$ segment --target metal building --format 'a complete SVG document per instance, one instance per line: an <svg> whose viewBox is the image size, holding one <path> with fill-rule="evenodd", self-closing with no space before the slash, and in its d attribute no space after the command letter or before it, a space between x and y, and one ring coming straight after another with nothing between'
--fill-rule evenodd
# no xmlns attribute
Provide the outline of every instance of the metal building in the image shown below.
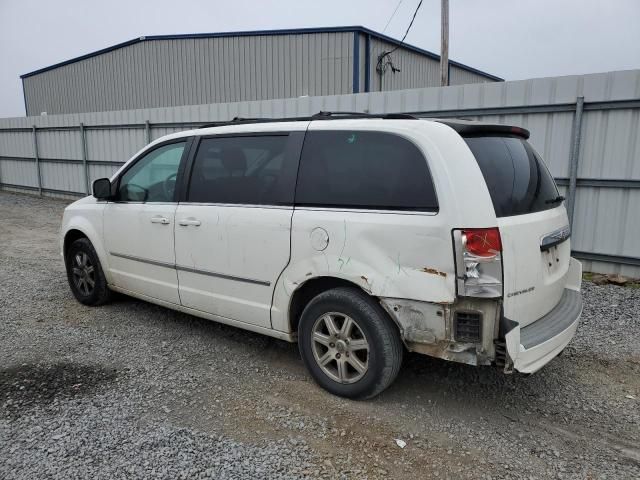
<svg viewBox="0 0 640 480"><path fill-rule="evenodd" d="M142 37L22 75L26 115L76 113L190 105L353 93L439 86L439 56L362 27L343 27L155 36ZM450 85L502 81L501 78L450 60Z"/></svg>

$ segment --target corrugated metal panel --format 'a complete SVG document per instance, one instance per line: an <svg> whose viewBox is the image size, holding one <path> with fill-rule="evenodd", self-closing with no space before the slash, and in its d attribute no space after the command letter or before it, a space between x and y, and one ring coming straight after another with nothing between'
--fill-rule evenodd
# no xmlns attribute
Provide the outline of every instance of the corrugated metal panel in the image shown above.
<svg viewBox="0 0 640 480"><path fill-rule="evenodd" d="M584 118L581 148L581 159L578 176L585 178L605 178L640 179L640 141L638 137L640 133L640 110L625 109L625 110L589 112Z"/></svg>
<svg viewBox="0 0 640 480"><path fill-rule="evenodd" d="M463 69L454 65L451 65L449 71L449 85L459 85L479 83L488 83L493 81L484 76L465 69Z"/></svg>
<svg viewBox="0 0 640 480"><path fill-rule="evenodd" d="M637 240L640 234L640 223L637 218L640 210L640 190L584 187L577 190L576 206L572 238L572 248L581 251L620 255L640 258L640 244ZM614 272L640 277L640 267L618 266L613 269ZM612 267L610 263L606 271L612 273ZM600 269L605 266L600 264Z"/></svg>
<svg viewBox="0 0 640 480"><path fill-rule="evenodd" d="M25 78L24 83L28 114L102 111L226 102L234 102L264 99L338 94L352 92L353 32L347 32L310 34L157 40L138 43Z"/></svg>
<svg viewBox="0 0 640 480"><path fill-rule="evenodd" d="M394 50L394 45L372 37L371 42L371 64L370 68L371 82L371 91L385 91L426 87L439 85L439 65L437 61L419 54L415 52L400 48L396 50L384 60L390 62L401 71L394 74L389 66L382 78L382 89L380 76L376 70L378 58L383 52Z"/></svg>
<svg viewBox="0 0 640 480"><path fill-rule="evenodd" d="M399 48L386 58L392 62L395 67L401 70L395 73L388 67L382 79L382 90L385 91L440 86L440 68L439 61L406 49ZM380 91L380 76L376 69L379 56L384 52L394 50L394 45L379 39L372 38L371 43L370 68L371 82L371 91ZM466 69L451 64L450 69L450 86L460 85L495 82L487 77Z"/></svg>
<svg viewBox="0 0 640 480"><path fill-rule="evenodd" d="M151 109L7 119L0 119L0 183L37 187L35 162L5 157L33 157L33 135L31 131L2 131L2 128L74 127L73 131L38 131L39 154L42 158L62 156L75 159L81 158L78 124L83 121L86 126L136 124L141 128L86 129L88 160L124 162L146 143L145 119L152 123L151 136L155 138L187 127L157 125L163 122L206 122L229 119L236 116L273 117L308 115L323 110L340 110L380 112L429 112L461 109L460 115L468 117L464 109L575 104L577 96L584 96L586 102L640 99L640 70L599 74L421 89L266 100ZM639 227L636 217L640 207L640 189L579 186L577 191L573 243L575 250L636 258L640 258ZM614 110L585 110L582 125L578 179L640 179L640 108L634 107ZM531 131L531 142L547 161L554 177L568 177L574 113L570 111L557 112L490 115L475 118L525 126ZM338 79L349 87L352 80L347 73L336 70L336 44L330 46L328 37L321 42L308 42L303 36L290 55L292 59L297 57L296 48L301 47L301 57L310 57L309 48L326 52L325 62L333 63L335 69L323 68L315 83L321 90L331 81ZM57 189L82 189L82 167L78 164L54 164L42 161L43 187ZM640 267L585 261L585 269L618 272L640 278ZM90 179L111 175L118 165L89 165ZM230 83L236 81L232 73L216 70L211 62L212 74L227 75ZM277 74L283 66L269 58L264 67L271 65ZM353 55L353 35L349 33L347 41L351 48L347 55ZM290 85L299 85L299 78L292 75ZM302 85L306 84L305 69L301 69ZM266 44L246 48L266 49ZM268 81L259 84L268 91Z"/></svg>
<svg viewBox="0 0 640 480"><path fill-rule="evenodd" d="M35 161L29 161L10 159L0 157L0 183L25 186L37 187L37 173Z"/></svg>
<svg viewBox="0 0 640 480"><path fill-rule="evenodd" d="M88 159L93 160L123 162L127 160L136 152L147 144L144 129L106 129L90 130L86 130L86 136Z"/></svg>
<svg viewBox="0 0 640 480"><path fill-rule="evenodd" d="M85 192L83 164L79 162L75 163L65 163L42 161L40 167L41 171L42 185L43 188L63 191L78 192Z"/></svg>
<svg viewBox="0 0 640 480"><path fill-rule="evenodd" d="M37 133L38 141L38 150L40 158L57 159L75 159L80 160L82 157L82 147L79 129L75 129L72 131L41 131Z"/></svg>
<svg viewBox="0 0 640 480"><path fill-rule="evenodd" d="M0 132L0 155L4 156L23 157L33 157L33 150L34 146L33 141L33 134L30 132L18 132L13 131L9 132Z"/></svg>

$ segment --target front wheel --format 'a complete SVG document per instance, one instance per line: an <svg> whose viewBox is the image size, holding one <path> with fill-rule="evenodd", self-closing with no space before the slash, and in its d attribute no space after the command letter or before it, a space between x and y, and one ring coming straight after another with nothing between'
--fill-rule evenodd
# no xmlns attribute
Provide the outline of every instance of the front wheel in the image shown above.
<svg viewBox="0 0 640 480"><path fill-rule="evenodd" d="M303 311L299 326L299 347L304 363L316 382L330 392L336 395L351 398L370 398L379 394L395 380L402 362L403 348L398 330L381 307L370 297L354 288L336 288L320 294L313 299Z"/></svg>
<svg viewBox="0 0 640 480"><path fill-rule="evenodd" d="M94 306L101 305L108 302L111 298L111 294L97 255L93 246L87 238L82 238L73 242L66 253L65 259L68 281L72 292L77 300L86 305Z"/></svg>

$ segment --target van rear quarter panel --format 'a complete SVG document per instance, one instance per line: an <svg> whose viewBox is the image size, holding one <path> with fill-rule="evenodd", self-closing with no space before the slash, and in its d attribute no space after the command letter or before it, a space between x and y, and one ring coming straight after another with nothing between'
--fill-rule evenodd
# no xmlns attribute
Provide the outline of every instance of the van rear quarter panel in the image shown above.
<svg viewBox="0 0 640 480"><path fill-rule="evenodd" d="M463 227L472 228L493 227L497 225L492 203L477 162L460 136L451 128L438 123L421 120L366 120L310 122L309 130L380 131L399 135L411 141L420 149L429 165L439 203L439 212L413 212L320 208L296 208L293 213L291 235L291 259L275 287L272 311L272 327L277 330L290 332L289 306L293 293L311 279L319 277L334 277L353 282L372 296L406 299L438 303L452 303L455 299L455 270L451 229Z"/></svg>

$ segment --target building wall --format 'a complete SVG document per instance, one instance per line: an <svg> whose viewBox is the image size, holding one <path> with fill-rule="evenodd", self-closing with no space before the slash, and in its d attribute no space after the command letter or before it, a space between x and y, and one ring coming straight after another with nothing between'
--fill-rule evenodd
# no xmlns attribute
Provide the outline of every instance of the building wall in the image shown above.
<svg viewBox="0 0 640 480"><path fill-rule="evenodd" d="M386 91L437 86L439 85L439 62L413 51L399 48L386 58L385 61L390 60L395 67L399 68L400 72L393 73L389 66L381 79L376 69L378 58L381 53L391 51L396 47L392 44L375 38L371 38L370 49L371 53L370 70L371 91Z"/></svg>
<svg viewBox="0 0 640 480"><path fill-rule="evenodd" d="M381 53L394 50L395 46L388 42L372 37L370 47L371 52L370 69L371 86L370 91L387 91L438 86L440 85L440 65L438 59L431 58L408 49L399 48L385 59L390 59L394 66L400 69L400 72L393 73L389 66L381 78L376 69L378 58ZM456 85L491 82L495 81L484 76L451 64L450 69L450 85Z"/></svg>
<svg viewBox="0 0 640 480"><path fill-rule="evenodd" d="M455 65L450 65L449 72L449 86L470 84L479 83L484 83L490 82L494 81L486 77L470 71L459 67Z"/></svg>
<svg viewBox="0 0 640 480"><path fill-rule="evenodd" d="M244 101L351 93L353 88L353 32L335 32L292 35L275 35L156 40L144 41L24 78L24 89L28 115L86 112Z"/></svg>
<svg viewBox="0 0 640 480"><path fill-rule="evenodd" d="M382 91L439 86L439 61L404 46L397 49L391 56L392 63L402 71L394 73L389 69L382 80L376 71L377 58L382 52L393 50L396 45L358 26L353 30L324 32L245 34L184 38L149 38L144 41L136 41L63 65L24 77L23 82L27 115L75 113L261 100L343 94L367 91L367 70L369 75L368 91ZM453 65L451 69L451 84L489 82L497 80ZM367 62L367 38L371 38L369 53Z"/></svg>

